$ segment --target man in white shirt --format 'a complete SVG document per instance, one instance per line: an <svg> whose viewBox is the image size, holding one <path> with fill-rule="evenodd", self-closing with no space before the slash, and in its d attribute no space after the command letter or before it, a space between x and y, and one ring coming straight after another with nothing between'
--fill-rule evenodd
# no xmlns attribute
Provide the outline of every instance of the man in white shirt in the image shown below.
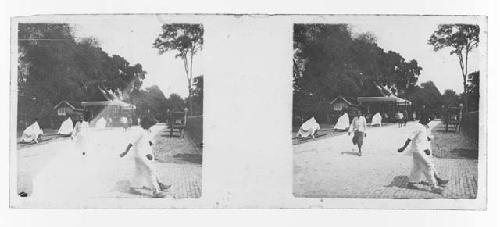
<svg viewBox="0 0 500 227"><path fill-rule="evenodd" d="M153 198L162 198L166 196L163 192L171 187L171 185L166 185L162 183L158 177L154 164L154 159L152 145L153 147L153 140L150 128L157 123L152 117L143 117L141 120L141 130L139 136L129 143L125 151L119 155L123 157L131 150L133 149L135 166L135 172L131 187L130 192L134 194L139 194L136 188L139 188L144 180L146 180L146 185L150 187L153 190L152 195Z"/></svg>
<svg viewBox="0 0 500 227"><path fill-rule="evenodd" d="M416 127L411 133L405 143L404 146L398 149L398 152L403 152L406 148L411 142L410 151L412 152L413 160L413 167L410 176L408 184L408 188L416 188L415 184L419 183L422 174L424 174L427 180L430 185L432 192L441 194L443 191L443 189L437 186L444 186L449 181L441 179L438 175L430 158L431 157L430 146L430 137L429 132L427 124L430 122L430 118L424 114L420 120Z"/></svg>
<svg viewBox="0 0 500 227"><path fill-rule="evenodd" d="M354 133L352 140L353 144L358 146L359 156L363 155L362 154L362 150L363 140L365 136L366 138L366 130L367 126L365 117L363 116L362 115L360 110L356 111L357 116L352 120L352 122L348 130L348 133L349 137L352 132Z"/></svg>
<svg viewBox="0 0 500 227"><path fill-rule="evenodd" d="M402 127L403 125L403 113L402 113L399 111L397 111L396 115L396 119L398 123L398 127Z"/></svg>

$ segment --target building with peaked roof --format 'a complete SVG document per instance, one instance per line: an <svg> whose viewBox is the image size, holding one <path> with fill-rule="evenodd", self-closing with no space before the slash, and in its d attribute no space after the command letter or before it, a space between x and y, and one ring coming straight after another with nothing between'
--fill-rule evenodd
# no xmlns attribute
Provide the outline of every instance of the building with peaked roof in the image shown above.
<svg viewBox="0 0 500 227"><path fill-rule="evenodd" d="M84 114L85 112L83 108L81 107L80 103L75 102L71 102L63 100L57 104L53 107L54 111L52 115L50 116L51 122L51 128L58 128L62 122L68 118L69 117L75 122L81 118Z"/></svg>
<svg viewBox="0 0 500 227"><path fill-rule="evenodd" d="M137 125L137 119L135 111L137 106L118 100L112 100L110 101L104 101L82 102L81 104L84 110L89 113L90 121L92 127L98 119L103 118L107 121L107 126L114 127L123 126L120 120L124 117L128 118L127 119L127 123L133 125Z"/></svg>
<svg viewBox="0 0 500 227"><path fill-rule="evenodd" d="M375 96L363 97L358 97L357 100L360 106L362 106L365 111L366 115L373 115L379 112L386 121L395 121L395 116L398 111L404 113L408 116L412 110L412 103L405 99L398 97L394 94L395 92L374 82L372 83L377 89L379 91L379 95Z"/></svg>
<svg viewBox="0 0 500 227"><path fill-rule="evenodd" d="M359 109L359 105L357 104L356 99L349 98L341 96L338 96L329 103L330 104L329 108L329 112L327 116L327 119L330 124L336 124L337 121L339 117L346 113L351 117L355 115L354 114L355 110Z"/></svg>

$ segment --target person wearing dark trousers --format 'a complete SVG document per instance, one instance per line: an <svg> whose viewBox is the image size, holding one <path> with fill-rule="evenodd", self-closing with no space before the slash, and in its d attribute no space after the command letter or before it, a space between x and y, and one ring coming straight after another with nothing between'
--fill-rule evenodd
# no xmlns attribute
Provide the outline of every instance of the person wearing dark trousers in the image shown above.
<svg viewBox="0 0 500 227"><path fill-rule="evenodd" d="M357 116L353 118L352 122L348 130L349 137L351 133L354 133L352 140L353 145L357 145L358 149L358 155L361 156L362 154L362 148L364 140L364 137L366 137L366 133L367 125L365 117L363 116L362 115L360 110L357 110L356 114Z"/></svg>

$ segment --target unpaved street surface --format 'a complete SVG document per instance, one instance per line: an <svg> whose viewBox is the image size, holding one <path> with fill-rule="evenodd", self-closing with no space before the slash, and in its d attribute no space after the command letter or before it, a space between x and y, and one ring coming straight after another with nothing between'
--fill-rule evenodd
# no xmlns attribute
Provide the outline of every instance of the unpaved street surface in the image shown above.
<svg viewBox="0 0 500 227"><path fill-rule="evenodd" d="M119 154L124 151L128 143L138 136L139 127L134 127L125 131L123 128L92 129L89 136L90 145L84 156L72 139L61 139L42 144L24 147L17 151L18 165L18 192L26 192L31 197L47 199L54 198L60 200L66 198L94 198L151 197L151 190L141 190L142 194L137 195L128 193L128 186L134 170L134 164L132 154L120 159ZM163 134L166 129L164 125L156 125L152 129L155 133L154 151L156 160L155 167L161 181L172 186L170 190L166 192L168 198L197 198L201 196L201 151L192 146L187 138L168 137Z"/></svg>
<svg viewBox="0 0 500 227"><path fill-rule="evenodd" d="M448 156L434 157L433 161L438 172L445 178L450 180L442 195L431 193L427 185L419 185L419 190L405 188L412 165L412 158L408 152L398 153L396 149L403 145L410 130L417 122L412 122L401 128L396 125L369 128L365 139L364 154L360 157L354 152L350 137L344 134L308 142L294 146L294 179L293 188L295 197L312 197L319 198L324 197L347 198L461 198L469 199L477 196L477 159L469 158L456 158ZM436 126L439 122L433 121L430 126ZM436 142L447 142L439 139L439 134ZM441 144L442 148L450 145ZM436 149L435 144L432 149Z"/></svg>

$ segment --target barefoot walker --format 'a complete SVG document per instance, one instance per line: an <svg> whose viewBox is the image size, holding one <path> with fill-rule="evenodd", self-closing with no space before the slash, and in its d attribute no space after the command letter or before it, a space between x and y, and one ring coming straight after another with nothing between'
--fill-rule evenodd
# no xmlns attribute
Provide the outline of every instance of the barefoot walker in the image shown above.
<svg viewBox="0 0 500 227"><path fill-rule="evenodd" d="M135 172L134 178L132 182L132 186L130 189L132 193L137 192L134 186L139 186L138 182L142 182L142 180L146 180L147 185L152 187L153 193L153 198L160 198L165 197L165 194L161 192L170 188L170 185L165 185L160 182L153 165L154 159L153 157L152 144L153 146L150 129L155 123L155 120L149 117L145 117L140 120L142 129L138 138L132 143L127 146L126 151L120 154L120 157L124 157L128 153L132 147L134 152Z"/></svg>
<svg viewBox="0 0 500 227"><path fill-rule="evenodd" d="M437 193L442 193L443 189L437 186L444 186L449 182L440 178L437 173L431 160L430 141L432 136L429 134L428 125L427 125L430 121L428 116L423 115L420 120L415 129L411 133L405 143L403 147L398 149L398 152L403 152L411 142L410 150L413 156L413 166L408 184L408 188L416 188L415 184L420 183L420 179L422 174L423 173L431 187L432 192Z"/></svg>

